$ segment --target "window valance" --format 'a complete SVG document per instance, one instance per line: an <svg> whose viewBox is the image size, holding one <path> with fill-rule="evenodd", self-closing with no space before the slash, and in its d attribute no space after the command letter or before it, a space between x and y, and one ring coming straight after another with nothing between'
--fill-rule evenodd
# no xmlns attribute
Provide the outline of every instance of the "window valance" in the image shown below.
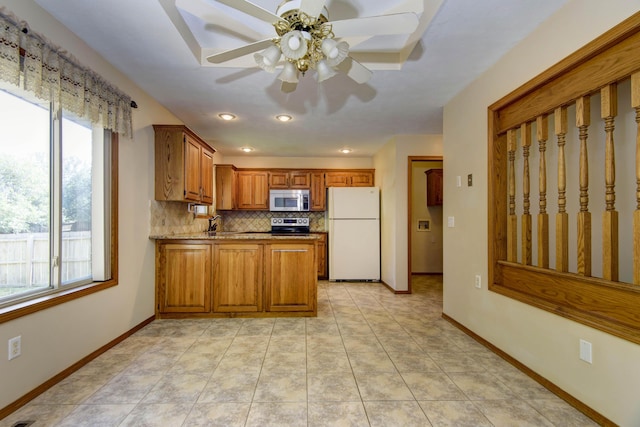
<svg viewBox="0 0 640 427"><path fill-rule="evenodd" d="M131 99L94 72L83 66L69 54L29 28L28 24L0 7L0 79L16 86L21 87L43 100L57 102L64 109L103 127L127 137L132 137L132 128Z"/></svg>

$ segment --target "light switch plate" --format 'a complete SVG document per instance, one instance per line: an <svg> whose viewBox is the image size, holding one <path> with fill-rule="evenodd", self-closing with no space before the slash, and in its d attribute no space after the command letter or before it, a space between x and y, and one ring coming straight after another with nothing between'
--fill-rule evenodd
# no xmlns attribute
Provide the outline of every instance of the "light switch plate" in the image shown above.
<svg viewBox="0 0 640 427"><path fill-rule="evenodd" d="M591 364L592 362L592 344L589 342L582 339L580 339L580 359L586 362Z"/></svg>
<svg viewBox="0 0 640 427"><path fill-rule="evenodd" d="M453 216L449 216L447 220L447 225L450 229L451 228L455 227L455 218Z"/></svg>

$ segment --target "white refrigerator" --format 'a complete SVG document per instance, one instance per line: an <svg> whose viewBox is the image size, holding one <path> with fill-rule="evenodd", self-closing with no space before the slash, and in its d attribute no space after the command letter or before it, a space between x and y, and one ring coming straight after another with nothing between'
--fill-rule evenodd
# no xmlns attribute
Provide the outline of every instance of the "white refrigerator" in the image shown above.
<svg viewBox="0 0 640 427"><path fill-rule="evenodd" d="M345 280L354 281L380 281L380 206L379 189L375 187L329 187L328 192L329 256L329 281Z"/></svg>

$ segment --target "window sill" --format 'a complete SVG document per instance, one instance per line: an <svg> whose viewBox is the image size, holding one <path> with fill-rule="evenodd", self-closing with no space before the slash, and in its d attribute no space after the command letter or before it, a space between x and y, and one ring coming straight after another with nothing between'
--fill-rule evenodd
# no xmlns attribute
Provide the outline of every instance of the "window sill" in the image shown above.
<svg viewBox="0 0 640 427"><path fill-rule="evenodd" d="M67 289L41 296L0 308L0 324L31 314L89 295L109 288L117 285L117 279L116 278L103 282L94 282L89 284Z"/></svg>

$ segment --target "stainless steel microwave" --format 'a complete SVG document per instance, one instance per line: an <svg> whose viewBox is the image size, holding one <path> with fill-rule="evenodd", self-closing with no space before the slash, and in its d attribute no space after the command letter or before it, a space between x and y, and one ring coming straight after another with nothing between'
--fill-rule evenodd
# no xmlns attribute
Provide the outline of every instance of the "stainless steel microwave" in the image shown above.
<svg viewBox="0 0 640 427"><path fill-rule="evenodd" d="M304 212L309 211L310 205L310 201L309 190L291 189L282 189L278 190L270 190L270 211L285 212Z"/></svg>

